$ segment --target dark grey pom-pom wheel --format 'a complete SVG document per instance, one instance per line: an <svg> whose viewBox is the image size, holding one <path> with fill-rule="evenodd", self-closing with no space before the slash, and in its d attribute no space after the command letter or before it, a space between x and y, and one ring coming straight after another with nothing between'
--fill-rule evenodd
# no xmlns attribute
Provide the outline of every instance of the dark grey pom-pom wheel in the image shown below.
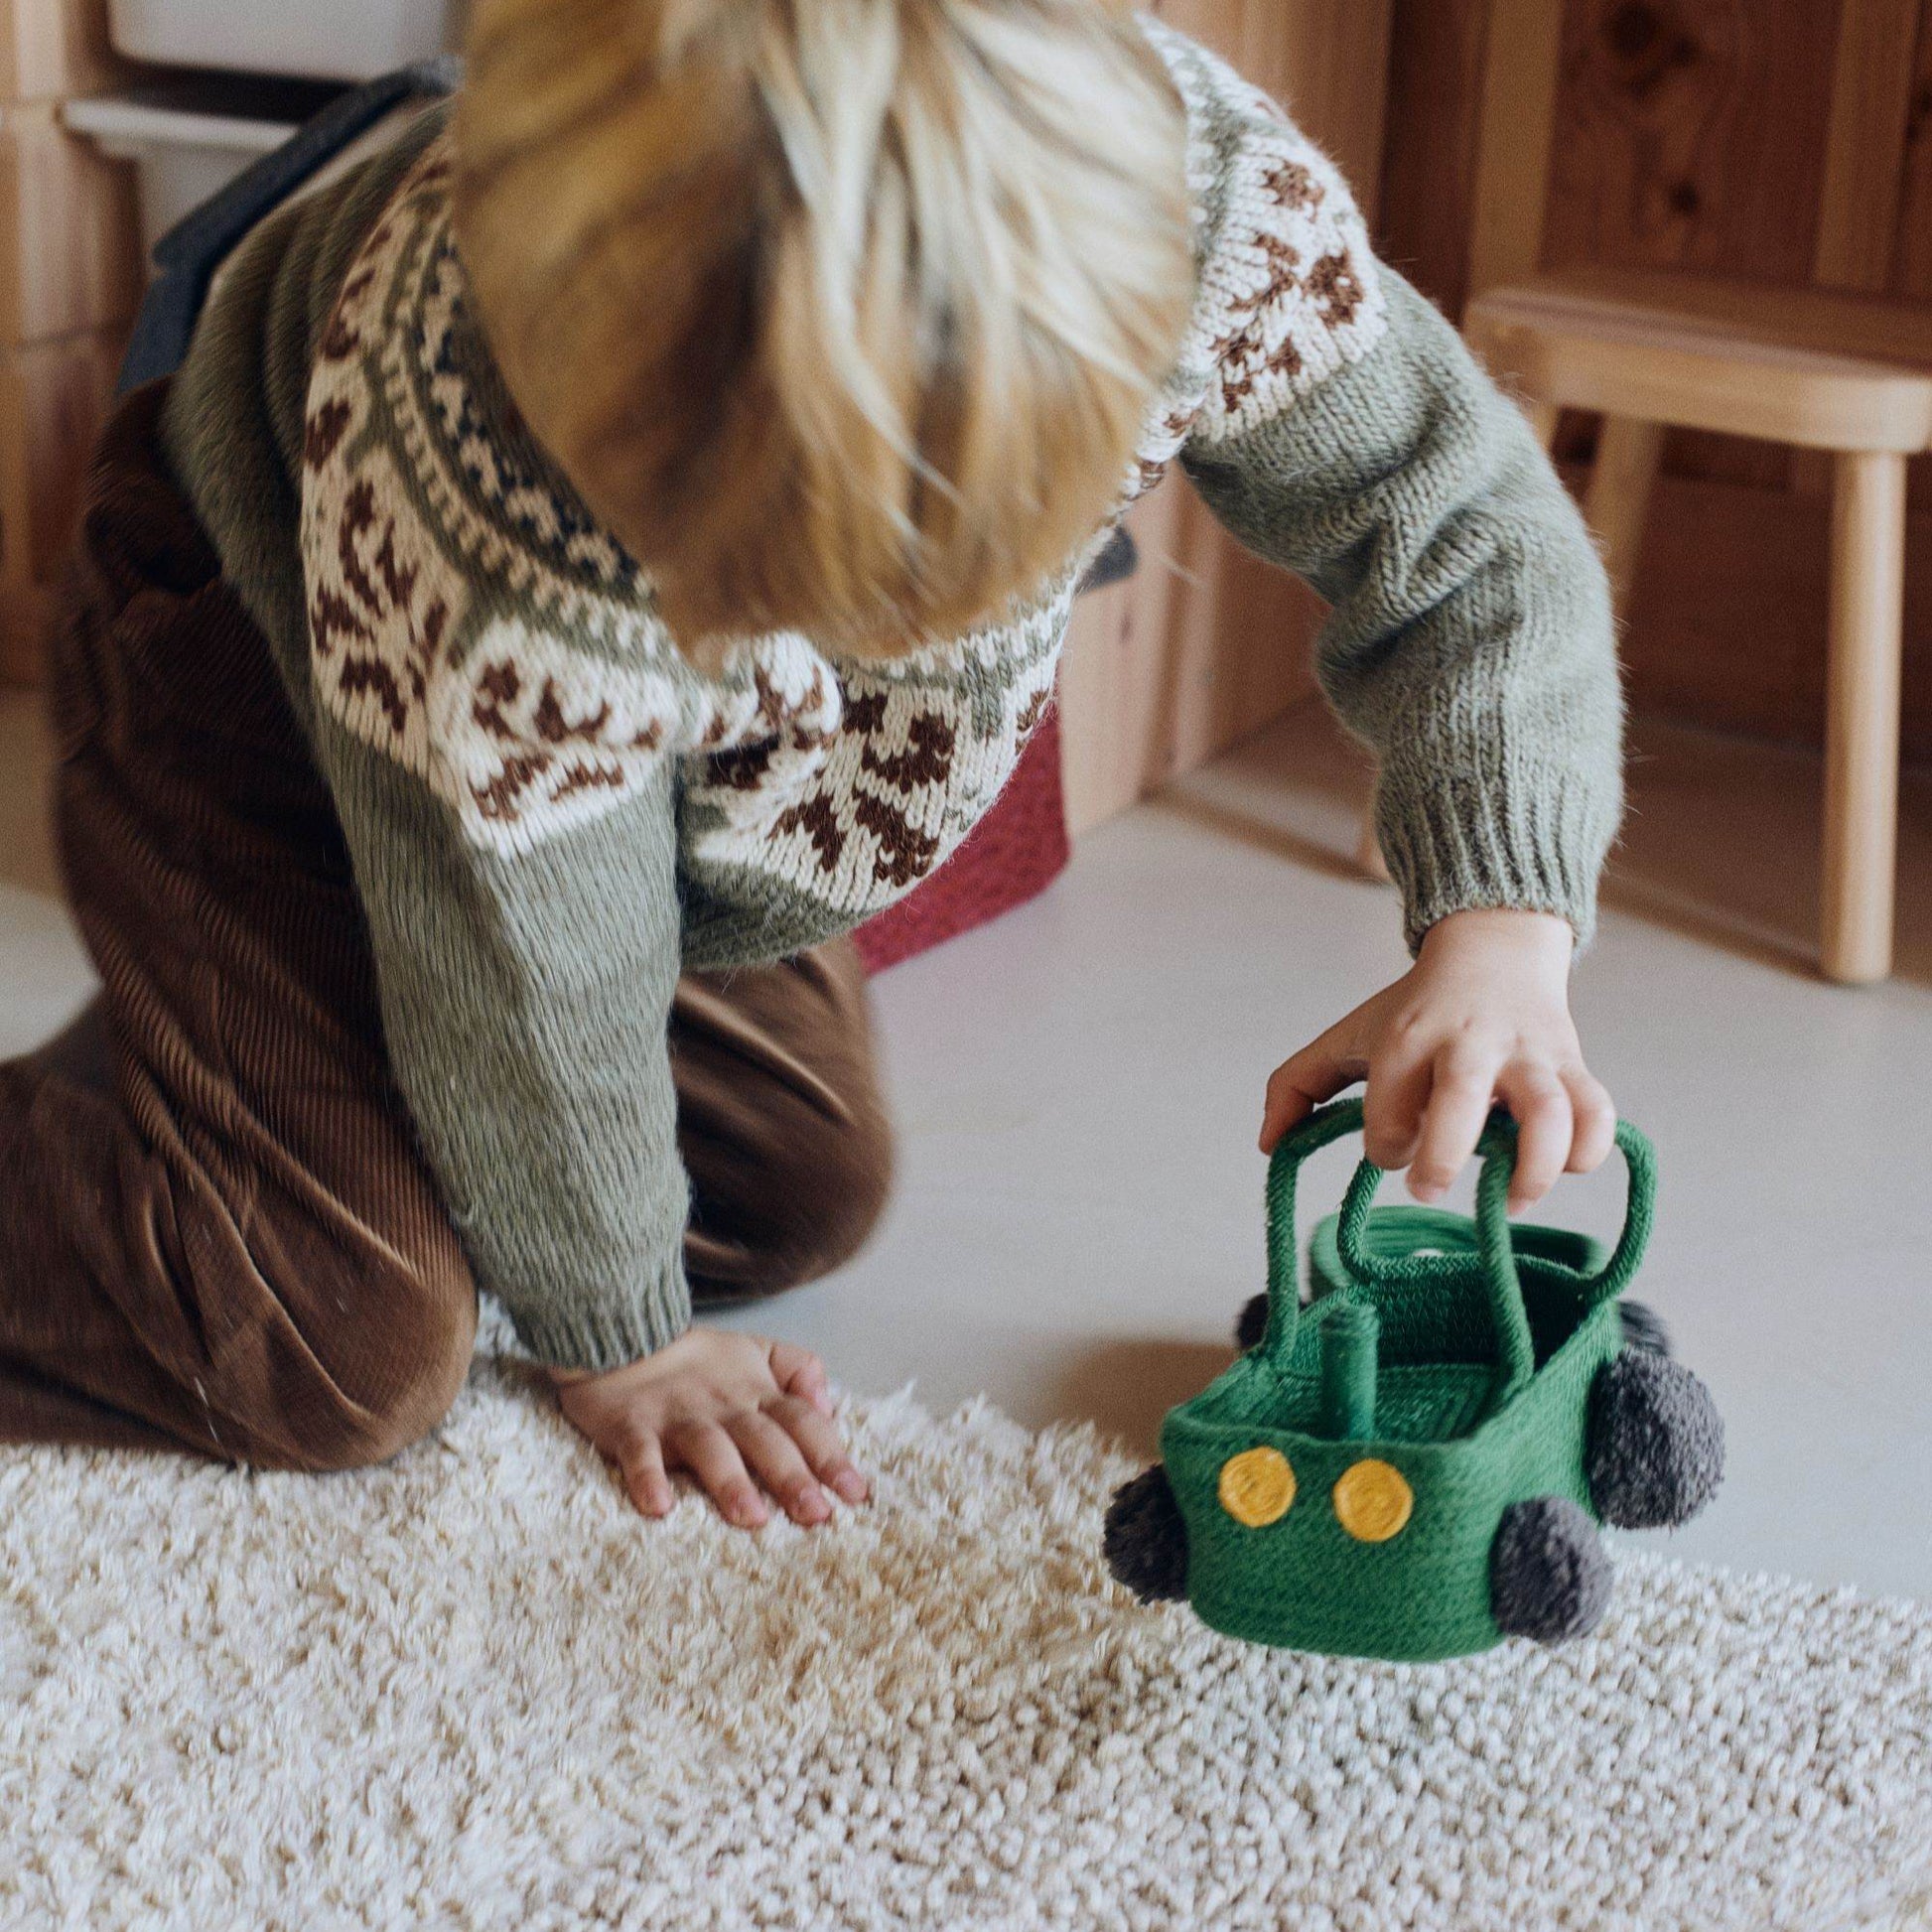
<svg viewBox="0 0 1932 1932"><path fill-rule="evenodd" d="M1504 1633L1550 1644L1587 1634L1597 1626L1611 1598L1613 1577L1611 1564L1588 1514L1572 1499L1548 1494L1512 1505L1504 1514L1490 1552L1491 1614Z"/></svg>
<svg viewBox="0 0 1932 1932"><path fill-rule="evenodd" d="M1235 1330L1236 1349L1244 1353L1259 1345L1265 1333L1269 1314L1269 1299L1266 1292L1253 1297L1244 1305L1237 1319Z"/></svg>
<svg viewBox="0 0 1932 1932"><path fill-rule="evenodd" d="M1645 1303L1626 1297L1618 1305L1622 1337L1626 1346L1665 1356L1673 1353L1668 1328L1660 1315Z"/></svg>
<svg viewBox="0 0 1932 1932"><path fill-rule="evenodd" d="M1708 1503L1722 1482L1725 1453L1724 1424L1707 1389L1694 1373L1669 1357L1636 1347L1627 1348L1599 1371L1591 1393L1586 1466L1592 1500L1603 1521L1629 1529L1675 1527L1687 1521Z"/></svg>
<svg viewBox="0 0 1932 1932"><path fill-rule="evenodd" d="M1112 1576L1143 1602L1178 1600L1186 1594L1187 1547L1185 1526L1164 1465L1157 1463L1127 1483L1115 1495L1104 1518L1103 1555Z"/></svg>

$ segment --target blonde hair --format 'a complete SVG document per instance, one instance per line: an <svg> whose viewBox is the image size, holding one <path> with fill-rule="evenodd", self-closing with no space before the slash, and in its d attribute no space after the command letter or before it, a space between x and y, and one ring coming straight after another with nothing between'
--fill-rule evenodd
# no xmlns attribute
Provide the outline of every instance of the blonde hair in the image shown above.
<svg viewBox="0 0 1932 1932"><path fill-rule="evenodd" d="M1175 354L1192 297L1182 109L1165 70L1119 0L476 0L458 127L457 236L481 319L513 399L589 505L650 571L665 620L687 653L714 659L734 637L786 627L863 654L889 655L971 626L1044 581L1103 518L1122 485L1147 408Z"/></svg>

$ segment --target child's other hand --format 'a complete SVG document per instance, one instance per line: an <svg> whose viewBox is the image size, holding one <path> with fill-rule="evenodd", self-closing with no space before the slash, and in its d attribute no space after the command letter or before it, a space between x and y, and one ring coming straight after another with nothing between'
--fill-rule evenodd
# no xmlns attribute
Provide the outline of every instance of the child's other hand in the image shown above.
<svg viewBox="0 0 1932 1932"><path fill-rule="evenodd" d="M1471 1156L1493 1102L1503 1102L1518 1125L1518 1155L1510 1196L1512 1213L1540 1201L1563 1172L1586 1173L1599 1166L1614 1142L1615 1112L1610 1096L1585 1064L1566 996L1573 935L1567 921L1544 913L1473 909L1450 915L1428 931L1413 969L1285 1062L1269 1080L1261 1146L1264 1152L1323 1100L1365 1077L1364 1134L1366 1156L1379 1168L1409 1171L1409 1191L1424 1203L1439 1199Z"/></svg>
<svg viewBox="0 0 1932 1932"><path fill-rule="evenodd" d="M848 1459L837 1428L824 1366L814 1354L799 1346L714 1328L695 1327L653 1355L607 1373L579 1375L550 1371L564 1414L621 1471L627 1491L640 1512L660 1518L674 1506L669 1471L683 1467L702 1485L727 1521L748 1529L763 1526L769 1514L762 1488L800 1525L822 1524L832 1513L825 1486L855 1505L867 1499L868 1483Z"/></svg>

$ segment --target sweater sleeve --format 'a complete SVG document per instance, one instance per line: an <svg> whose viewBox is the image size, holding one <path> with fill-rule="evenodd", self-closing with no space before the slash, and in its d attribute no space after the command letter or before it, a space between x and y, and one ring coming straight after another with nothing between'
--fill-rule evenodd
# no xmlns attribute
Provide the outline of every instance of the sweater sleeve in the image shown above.
<svg viewBox="0 0 1932 1932"><path fill-rule="evenodd" d="M1340 175L1265 98L1221 73L1210 86L1216 191L1205 249L1202 404L1179 439L1181 465L1218 520L1258 555L1304 576L1333 607L1315 647L1316 677L1333 708L1378 759L1374 824L1403 897L1410 945L1447 914L1468 907L1521 907L1563 915L1584 944L1593 929L1596 879L1620 815L1621 707L1605 575L1581 517L1520 412L1491 382L1439 312L1374 256Z"/></svg>
<svg viewBox="0 0 1932 1932"><path fill-rule="evenodd" d="M1410 945L1447 914L1470 907L1517 907L1561 914L1586 944L1593 930L1596 879L1620 814L1620 710L1607 588L1582 520L1516 408L1492 387L1436 310L1384 269L1391 325L1372 355L1280 415L1225 441L1190 444L1182 464L1218 519L1261 556L1303 574L1334 607L1315 647L1316 676L1339 716L1377 755L1375 830L1403 897Z"/></svg>
<svg viewBox="0 0 1932 1932"><path fill-rule="evenodd" d="M671 765L666 759L621 809L547 843L539 859L491 852L463 836L450 812L392 763L326 720L318 739L353 859L376 958L389 1058L480 1281L505 1305L524 1343L539 1359L559 1367L607 1370L673 1341L691 1318L682 1255L689 1191L678 1149L667 1028L680 965Z"/></svg>
<svg viewBox="0 0 1932 1932"><path fill-rule="evenodd" d="M387 288L373 241L335 305L315 355L299 446L308 673L315 700L314 741L343 824L371 932L389 1059L481 1284L499 1298L537 1358L562 1368L609 1369L660 1349L689 1324L682 1250L689 1205L666 1030L680 969L674 746L689 741L702 693L662 639L640 639L624 678L604 685L571 621L534 624L510 578L462 553L445 520L424 511L422 477L403 468L404 435L384 432L409 399L381 386ZM388 213L396 259L408 260L406 207ZM510 441L492 444L498 466L517 462Z"/></svg>
<svg viewBox="0 0 1932 1932"><path fill-rule="evenodd" d="M345 317L339 296L351 261L442 125L436 114L396 150L256 231L204 320L167 403L171 459L273 651L333 796L369 933L390 1066L480 1283L503 1302L531 1352L556 1366L603 1369L637 1358L676 1338L690 1320L682 1249L688 1206L666 1031L680 964L673 754L633 754L621 803L565 824L537 848L474 836L514 787L550 767L554 791L570 784L570 729L586 710L564 676L513 696L498 653L472 653L475 690L422 646L443 633L463 584L395 487L358 496L331 467L345 462L351 433L311 410L318 345ZM476 781L427 759L430 703L484 717L501 758ZM547 716L542 700L563 692L570 716ZM338 510L317 547L319 502Z"/></svg>

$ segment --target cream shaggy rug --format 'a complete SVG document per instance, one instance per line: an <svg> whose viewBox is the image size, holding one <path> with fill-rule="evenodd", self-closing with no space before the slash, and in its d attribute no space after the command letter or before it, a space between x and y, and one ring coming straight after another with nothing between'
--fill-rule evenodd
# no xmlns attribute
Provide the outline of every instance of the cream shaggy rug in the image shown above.
<svg viewBox="0 0 1932 1932"><path fill-rule="evenodd" d="M1617 1605L1597 1638L1554 1654L1515 1646L1468 1664L1418 1669L1326 1662L1249 1649L1208 1634L1180 1610L1142 1611L1105 1579L1095 1553L1103 1499L1129 1467L1084 1431L1032 1436L981 1406L935 1422L902 1397L852 1411L879 1499L819 1532L732 1533L694 1501L650 1528L511 1364L484 1358L441 1437L374 1474L318 1480L43 1449L0 1451L0 1925L197 1928L471 1927L1105 1928L1817 1928L1932 1922L1932 1611L1623 1556Z"/></svg>

